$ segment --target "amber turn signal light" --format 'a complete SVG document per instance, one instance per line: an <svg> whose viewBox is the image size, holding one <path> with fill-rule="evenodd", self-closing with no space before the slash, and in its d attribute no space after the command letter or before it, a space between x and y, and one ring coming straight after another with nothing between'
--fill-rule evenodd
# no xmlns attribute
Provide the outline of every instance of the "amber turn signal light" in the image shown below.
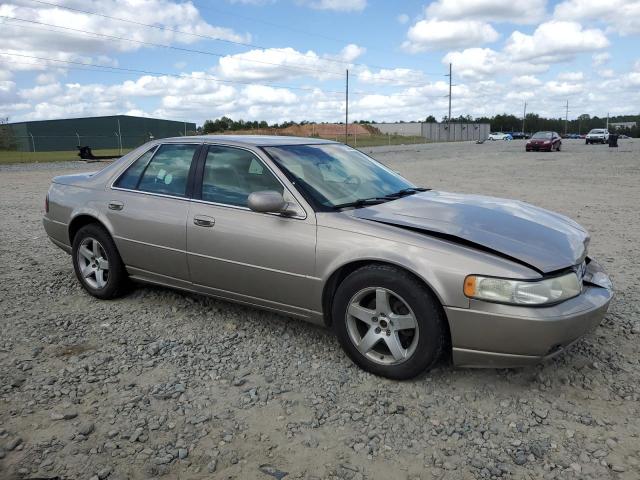
<svg viewBox="0 0 640 480"><path fill-rule="evenodd" d="M468 297L474 297L476 293L476 277L474 276L469 276L465 278L463 292L464 290L464 294Z"/></svg>

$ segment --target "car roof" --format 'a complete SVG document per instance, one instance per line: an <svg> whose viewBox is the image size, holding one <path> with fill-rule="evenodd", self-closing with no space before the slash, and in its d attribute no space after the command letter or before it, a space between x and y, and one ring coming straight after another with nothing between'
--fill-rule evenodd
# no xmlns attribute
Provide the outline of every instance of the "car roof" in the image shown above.
<svg viewBox="0 0 640 480"><path fill-rule="evenodd" d="M251 146L273 146L294 145L317 144L335 144L340 142L319 138L300 137L292 136L248 135L200 135L198 136L186 136L165 138L156 140L160 143L171 143L178 142L183 143L187 142L192 143L220 143Z"/></svg>

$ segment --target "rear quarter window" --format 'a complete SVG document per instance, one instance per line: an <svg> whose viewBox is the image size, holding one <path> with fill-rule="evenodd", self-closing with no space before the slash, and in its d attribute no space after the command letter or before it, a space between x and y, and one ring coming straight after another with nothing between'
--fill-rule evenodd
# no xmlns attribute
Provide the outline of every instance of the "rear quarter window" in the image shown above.
<svg viewBox="0 0 640 480"><path fill-rule="evenodd" d="M114 185L115 187L127 189L136 189L141 175L147 165L158 147L156 146L146 152L130 165L124 173L117 180Z"/></svg>

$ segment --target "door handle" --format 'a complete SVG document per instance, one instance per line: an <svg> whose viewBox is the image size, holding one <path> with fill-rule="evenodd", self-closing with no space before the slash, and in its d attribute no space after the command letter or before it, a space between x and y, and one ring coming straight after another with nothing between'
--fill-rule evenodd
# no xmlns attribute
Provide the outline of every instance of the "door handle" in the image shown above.
<svg viewBox="0 0 640 480"><path fill-rule="evenodd" d="M196 226L205 227L213 227L215 223L215 219L214 218L202 215L198 215L193 217L193 222Z"/></svg>
<svg viewBox="0 0 640 480"><path fill-rule="evenodd" d="M108 204L108 208L112 210L120 211L121 210L125 207L124 206L123 202L117 201L110 201Z"/></svg>

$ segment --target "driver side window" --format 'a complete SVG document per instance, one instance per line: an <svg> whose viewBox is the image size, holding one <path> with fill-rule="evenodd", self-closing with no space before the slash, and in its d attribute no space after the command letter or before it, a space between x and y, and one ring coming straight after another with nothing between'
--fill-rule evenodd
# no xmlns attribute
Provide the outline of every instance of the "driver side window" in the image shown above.
<svg viewBox="0 0 640 480"><path fill-rule="evenodd" d="M249 194L253 192L271 190L283 194L284 187L264 164L252 153L242 149L222 146L210 146L206 158L203 175L202 190L202 200L221 204L246 207Z"/></svg>

